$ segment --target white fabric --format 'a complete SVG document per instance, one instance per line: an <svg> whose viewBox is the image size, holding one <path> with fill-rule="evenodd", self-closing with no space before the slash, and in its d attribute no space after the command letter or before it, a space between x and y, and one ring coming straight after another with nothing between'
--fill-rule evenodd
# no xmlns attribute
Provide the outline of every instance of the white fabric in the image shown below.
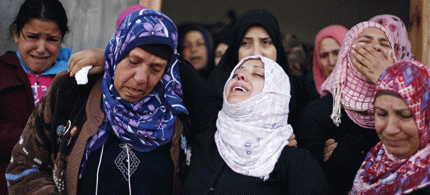
<svg viewBox="0 0 430 195"><path fill-rule="evenodd" d="M269 174L273 171L275 165L284 147L288 144L288 140L294 131L288 121L290 94L290 85L288 76L281 67L273 60L260 56L251 56L241 60L233 70L228 80L231 79L236 69L246 60L260 58L264 64L265 83L262 93L254 96L242 102L235 104L229 104L226 99L224 87L224 101L222 109L219 113L216 124L217 128L215 135L215 141L220 155L231 169L240 174L257 177L263 177L267 179Z"/></svg>
<svg viewBox="0 0 430 195"><path fill-rule="evenodd" d="M84 67L75 74L75 78L78 85L84 85L88 83L88 74L89 70L93 67L90 65Z"/></svg>

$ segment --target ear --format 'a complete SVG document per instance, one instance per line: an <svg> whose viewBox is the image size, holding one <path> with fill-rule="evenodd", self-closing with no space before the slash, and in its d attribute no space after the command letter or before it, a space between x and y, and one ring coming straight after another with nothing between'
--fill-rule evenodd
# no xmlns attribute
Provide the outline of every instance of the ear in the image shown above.
<svg viewBox="0 0 430 195"><path fill-rule="evenodd" d="M14 26L14 31L13 36L15 44L16 43L18 43L19 39L19 32L17 32L17 28L15 23Z"/></svg>

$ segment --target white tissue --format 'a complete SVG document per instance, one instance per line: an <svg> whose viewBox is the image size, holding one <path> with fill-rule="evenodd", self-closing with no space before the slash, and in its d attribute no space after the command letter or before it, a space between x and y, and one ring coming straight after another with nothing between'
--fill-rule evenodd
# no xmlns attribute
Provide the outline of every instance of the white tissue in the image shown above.
<svg viewBox="0 0 430 195"><path fill-rule="evenodd" d="M88 83L88 74L89 70L93 67L90 65L85 67L84 67L79 71L76 73L75 78L77 82L78 85L84 85Z"/></svg>

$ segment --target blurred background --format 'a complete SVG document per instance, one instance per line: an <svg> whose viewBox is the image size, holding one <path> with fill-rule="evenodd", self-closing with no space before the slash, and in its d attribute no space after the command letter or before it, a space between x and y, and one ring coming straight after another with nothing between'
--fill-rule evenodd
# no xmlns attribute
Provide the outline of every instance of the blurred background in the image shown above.
<svg viewBox="0 0 430 195"><path fill-rule="evenodd" d="M319 30L331 24L340 24L350 28L359 22L370 19L373 15L384 14L393 14L401 18L408 27L410 27L410 20L411 0L405 0L285 0L281 1L259 0L139 0L60 0L66 10L71 30L65 37L64 46L77 51L89 48L104 48L115 31L116 18L123 9L133 4L151 3L167 15L178 25L189 22L203 23L210 31L216 32L246 11L256 8L266 9L273 13L277 18L283 34L291 33L297 36L302 43L312 45L315 37ZM23 0L0 0L1 4L0 11L0 55L9 50L16 50L16 46L9 34L9 28Z"/></svg>

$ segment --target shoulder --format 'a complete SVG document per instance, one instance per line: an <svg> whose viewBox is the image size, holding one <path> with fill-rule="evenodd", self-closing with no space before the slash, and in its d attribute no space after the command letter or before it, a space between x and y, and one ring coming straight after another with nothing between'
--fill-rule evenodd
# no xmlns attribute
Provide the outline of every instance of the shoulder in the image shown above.
<svg viewBox="0 0 430 195"><path fill-rule="evenodd" d="M14 67L16 69L17 67L21 67L19 65L19 60L15 52L9 51L4 54L5 55L0 56L0 61L1 69L2 69L6 66Z"/></svg>

